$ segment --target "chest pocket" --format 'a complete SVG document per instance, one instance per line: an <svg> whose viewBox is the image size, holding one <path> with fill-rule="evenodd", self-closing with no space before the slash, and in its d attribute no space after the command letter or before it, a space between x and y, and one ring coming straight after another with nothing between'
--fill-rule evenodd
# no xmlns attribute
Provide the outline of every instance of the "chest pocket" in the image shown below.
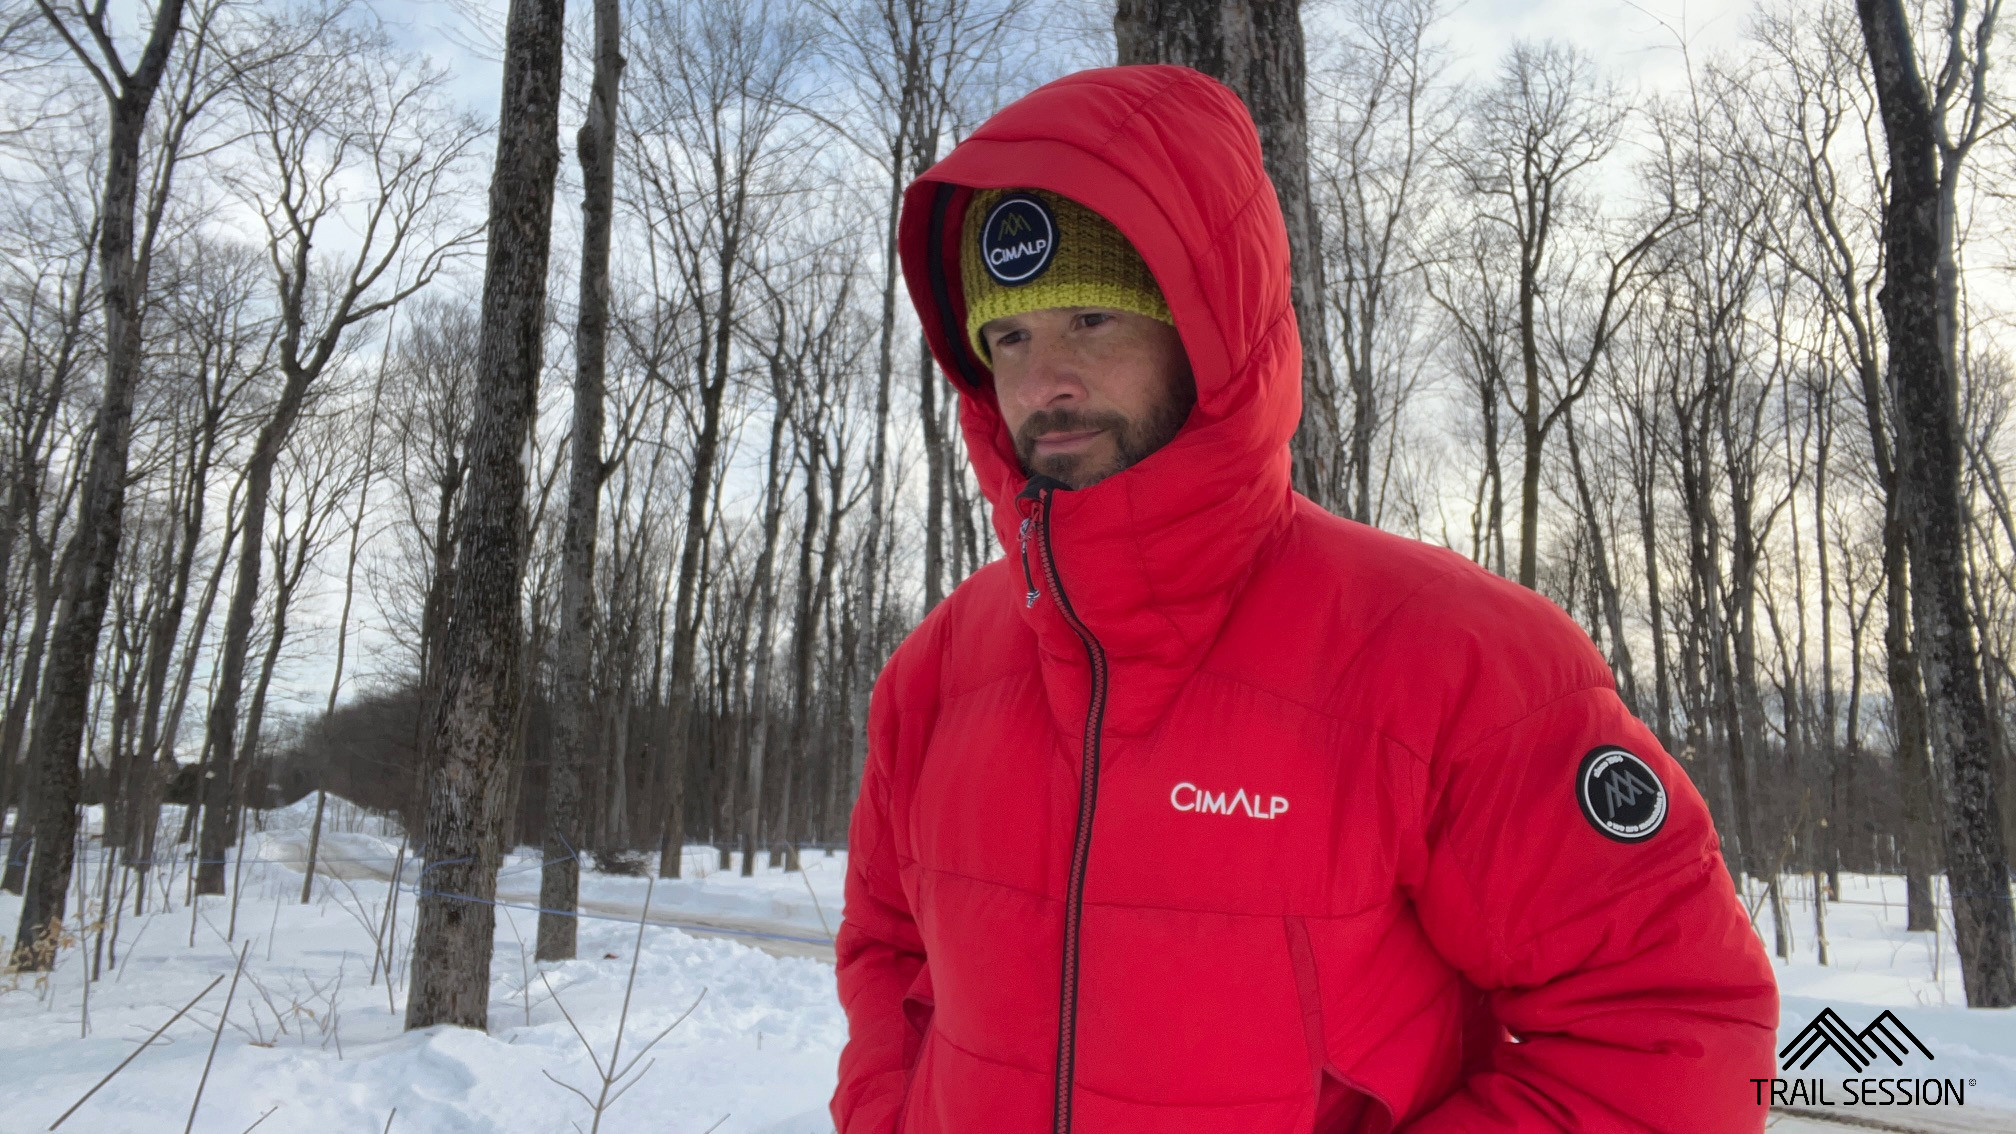
<svg viewBox="0 0 2016 1134"><path fill-rule="evenodd" d="M1056 782L1075 757L1063 751L1042 695L1040 678L1032 669L943 702L923 754L907 819L909 854L928 871L954 874L1034 892L1047 892L1056 804L1051 797L1068 786Z"/></svg>

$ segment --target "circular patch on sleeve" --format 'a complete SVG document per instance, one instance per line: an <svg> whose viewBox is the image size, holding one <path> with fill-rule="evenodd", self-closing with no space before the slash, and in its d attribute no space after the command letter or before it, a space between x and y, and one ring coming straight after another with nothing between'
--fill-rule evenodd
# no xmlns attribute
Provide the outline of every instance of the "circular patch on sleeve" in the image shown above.
<svg viewBox="0 0 2016 1134"><path fill-rule="evenodd" d="M1057 228L1049 207L1037 197L1027 194L1011 194L998 201L990 211L980 229L979 242L983 265L991 278L1002 286L1017 287L1034 281L1051 265L1057 250Z"/></svg>
<svg viewBox="0 0 2016 1134"><path fill-rule="evenodd" d="M1606 837L1619 842L1636 843L1650 839L1662 826L1668 814L1668 796L1662 781L1645 760L1620 747L1606 746L1591 750L1580 763L1576 784L1577 796L1582 812L1593 827Z"/></svg>

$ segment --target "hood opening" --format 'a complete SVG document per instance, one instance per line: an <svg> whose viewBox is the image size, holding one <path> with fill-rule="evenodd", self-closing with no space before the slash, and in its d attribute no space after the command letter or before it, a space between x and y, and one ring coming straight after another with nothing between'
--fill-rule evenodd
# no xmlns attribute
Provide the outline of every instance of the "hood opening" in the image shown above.
<svg viewBox="0 0 2016 1134"><path fill-rule="evenodd" d="M997 531L1011 548L1013 500L1027 482L993 389L992 369L968 343L959 258L966 209L978 189L1040 188L1071 199L1112 222L1141 255L1168 304L1196 385L1196 402L1175 439L1135 465L1069 497L1127 497L1125 526L1155 525L1219 500L1287 492L1288 441L1301 411L1300 343L1295 330L1285 226L1262 162L1257 133L1242 103L1223 85L1189 68L1155 65L1095 69L1048 83L999 111L905 190L898 244L905 280L931 350L959 397L959 423L982 490L997 508Z"/></svg>
<svg viewBox="0 0 2016 1134"><path fill-rule="evenodd" d="M963 227L965 208L973 190L948 182L936 182L934 189L927 240L926 262L934 305L942 321L939 334L947 341L955 375L971 390L991 389L991 375L971 351L964 333L965 303L963 292L949 280L948 264L957 264L958 251L955 245L947 254L947 222L955 233ZM955 198L959 207L954 211Z"/></svg>

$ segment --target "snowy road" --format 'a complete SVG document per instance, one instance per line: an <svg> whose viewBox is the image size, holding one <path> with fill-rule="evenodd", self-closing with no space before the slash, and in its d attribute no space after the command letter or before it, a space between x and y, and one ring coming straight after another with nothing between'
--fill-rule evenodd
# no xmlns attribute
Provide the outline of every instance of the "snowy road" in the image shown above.
<svg viewBox="0 0 2016 1134"><path fill-rule="evenodd" d="M831 938L806 933L799 927L783 922L736 918L665 906L654 901L648 919L651 924L677 928L697 935L731 938L779 957L806 957L830 963L836 958ZM581 905L584 911L597 913L634 924L641 912L640 906L601 900L584 900Z"/></svg>
<svg viewBox="0 0 2016 1134"><path fill-rule="evenodd" d="M836 925L839 911L815 908L814 924L721 911L701 902L681 903L680 896L692 890L676 884L661 884L653 890L648 923L678 929L698 935L733 939L776 956L812 958L830 963L835 959L830 928ZM317 877L389 882L395 860L376 840L361 846L330 845L335 853L317 862ZM640 879L636 898L611 894L584 894L580 904L583 917L615 920L635 924L643 910ZM537 913L537 871L520 869L502 875L496 901L521 912ZM269 832L262 845L262 858L299 873L306 867L306 843L297 832ZM415 891L416 869L410 862L401 872L403 887L409 895Z"/></svg>

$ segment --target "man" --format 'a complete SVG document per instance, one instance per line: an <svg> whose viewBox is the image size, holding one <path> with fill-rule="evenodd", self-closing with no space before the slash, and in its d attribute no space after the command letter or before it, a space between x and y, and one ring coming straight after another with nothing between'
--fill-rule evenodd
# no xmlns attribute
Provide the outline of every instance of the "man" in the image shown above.
<svg viewBox="0 0 2016 1134"><path fill-rule="evenodd" d="M1086 71L1042 88L1002 111L908 189L900 227L902 266L933 349L961 395L961 424L1007 556L975 573L910 634L879 677L871 703L868 761L855 812L837 976L851 1031L832 1108L840 1134L1029 1134L1655 1131L1712 1134L1763 1129L1750 1078L1770 1075L1777 999L1770 966L1734 895L1703 800L1647 729L1626 711L1594 645L1556 606L1447 552L1330 516L1290 490L1288 441L1299 417L1301 369L1283 225L1249 117L1229 90L1183 67Z"/></svg>

